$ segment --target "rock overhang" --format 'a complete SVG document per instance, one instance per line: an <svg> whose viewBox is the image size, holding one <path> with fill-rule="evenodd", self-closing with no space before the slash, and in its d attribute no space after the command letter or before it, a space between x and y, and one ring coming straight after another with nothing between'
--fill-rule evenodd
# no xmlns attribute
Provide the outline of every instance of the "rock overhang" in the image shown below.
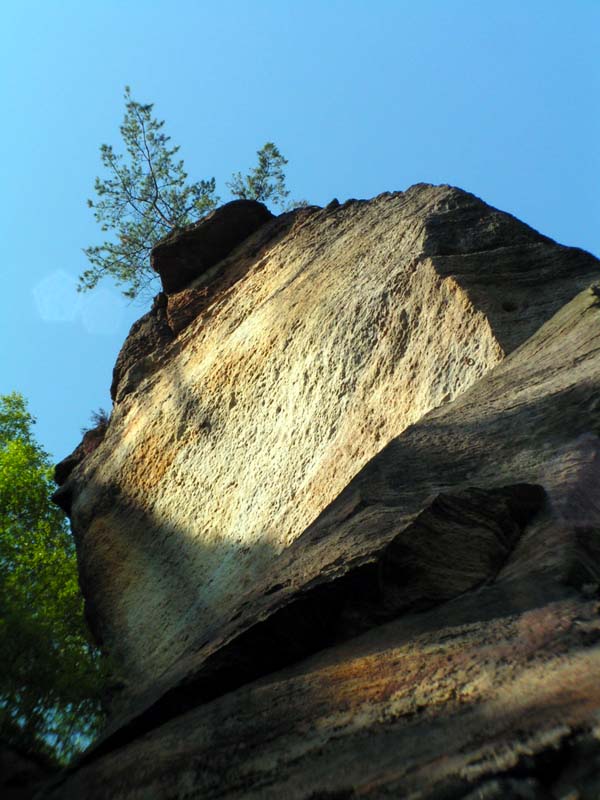
<svg viewBox="0 0 600 800"><path fill-rule="evenodd" d="M273 219L273 215L264 204L253 200L234 200L218 208L197 222L182 230L177 230L163 239L152 249L151 264L160 277L163 289L166 294L172 294L184 289L193 281L199 278L230 254L235 248L267 222Z"/></svg>

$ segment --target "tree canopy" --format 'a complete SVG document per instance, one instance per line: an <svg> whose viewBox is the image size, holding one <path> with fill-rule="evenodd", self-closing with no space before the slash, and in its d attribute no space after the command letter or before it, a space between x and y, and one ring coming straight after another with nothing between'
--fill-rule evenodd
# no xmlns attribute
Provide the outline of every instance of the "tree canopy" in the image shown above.
<svg viewBox="0 0 600 800"><path fill-rule="evenodd" d="M233 175L231 181L226 184L233 196L242 199L252 199L278 206L283 209L286 205L290 192L286 189L284 166L288 163L274 143L268 142L257 152L258 164L244 177L239 171Z"/></svg>
<svg viewBox="0 0 600 800"><path fill-rule="evenodd" d="M217 203L214 178L189 184L182 160L176 160L179 146L169 147L170 137L163 132L164 121L156 120L152 115L153 104L141 104L131 98L130 89L125 87L125 115L120 130L126 154L117 154L111 145L103 144L100 149L101 161L107 174L105 178L97 177L95 181L96 200L87 200L102 231L114 235L100 245L88 247L84 251L91 265L80 277L80 290L93 289L102 277L110 274L117 283L125 286L124 295L134 298L157 277L150 267L149 257L152 247L164 236L175 228L183 227L212 210Z"/></svg>
<svg viewBox="0 0 600 800"><path fill-rule="evenodd" d="M141 104L132 98L129 87L125 88L125 115L120 130L125 153L117 153L111 145L101 144L100 154L105 176L95 179L96 200L87 200L101 229L108 237L103 243L83 249L91 265L79 277L79 289L83 291L93 289L103 277L110 276L122 287L124 295L132 298L150 291L157 277L150 265L150 252L158 241L175 229L182 228L200 219L216 207L219 201L214 177L190 183L182 161L177 158L179 147L170 145L170 137L163 132L164 122L153 117L153 104ZM284 169L287 161L272 142L267 142L258 152L258 164L245 176L236 172L227 186L234 198L258 200L284 209L289 193L286 188Z"/></svg>
<svg viewBox="0 0 600 800"><path fill-rule="evenodd" d="M32 431L34 421L21 394L0 395L0 661L0 739L27 750L51 754L64 762L95 734L103 716L100 699L104 680L104 665L98 650L92 643L83 617L83 600L79 589L74 544L64 514L50 502L53 484L49 457L35 440Z"/></svg>

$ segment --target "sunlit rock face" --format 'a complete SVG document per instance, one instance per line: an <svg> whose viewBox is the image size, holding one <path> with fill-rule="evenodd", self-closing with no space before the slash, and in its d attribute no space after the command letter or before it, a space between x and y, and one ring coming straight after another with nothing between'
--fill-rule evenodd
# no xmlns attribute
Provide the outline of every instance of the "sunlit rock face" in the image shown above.
<svg viewBox="0 0 600 800"><path fill-rule="evenodd" d="M168 282L148 313L133 326L114 368L112 417L57 468L58 502L71 513L90 625L113 658L122 685L104 733L75 766L44 791L52 800L170 798L341 800L405 797L413 800L598 799L600 786L600 261L577 249L564 248L459 189L418 185L405 192L272 216L256 204L227 207L154 253Z"/></svg>
<svg viewBox="0 0 600 800"><path fill-rule="evenodd" d="M404 193L384 194L372 200L303 209L269 221L207 271L200 266L189 287L156 303L145 322L137 323L118 363L114 387L116 402L109 429L101 445L75 469L61 491L63 504L68 505L79 546L82 581L91 624L133 688L152 684L163 672L219 637L225 623L236 617L285 551L387 443L433 408L451 402L525 340L565 302L593 279L598 263L584 252L559 246L518 221L457 188L416 185Z"/></svg>
<svg viewBox="0 0 600 800"><path fill-rule="evenodd" d="M578 294L521 346L456 399L431 411L387 444L261 576L214 641L199 646L129 702L83 759L43 793L52 800L166 798L253 800L307 800L409 798L413 800L596 800L600 795L600 393L600 288L594 285Z"/></svg>

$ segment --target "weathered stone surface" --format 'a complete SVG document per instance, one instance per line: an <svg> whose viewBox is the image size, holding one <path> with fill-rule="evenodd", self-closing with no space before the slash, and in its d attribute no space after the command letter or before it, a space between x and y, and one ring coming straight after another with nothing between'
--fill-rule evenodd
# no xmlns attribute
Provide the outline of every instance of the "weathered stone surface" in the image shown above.
<svg viewBox="0 0 600 800"><path fill-rule="evenodd" d="M595 289L581 293L522 347L457 400L428 414L377 455L255 586L251 605L240 602L240 616L222 629L222 641L192 654L155 685L158 694L138 696L138 713L120 718L53 797L127 798L141 797L264 798L369 797L453 798L482 797L596 797L600 751L600 604L597 594L600 575L598 487L600 483L600 303ZM384 625L389 608L398 618ZM507 478L533 482L508 485ZM378 580L368 579L375 565Z"/></svg>
<svg viewBox="0 0 600 800"><path fill-rule="evenodd" d="M169 298L168 307L168 320L170 328L175 334L179 333L195 319L205 310L209 302L209 294L207 286L202 288L188 288L176 293Z"/></svg>
<svg viewBox="0 0 600 800"><path fill-rule="evenodd" d="M78 466L84 458L95 450L101 444L106 432L106 425L101 425L84 433L82 440L72 453L56 465L54 469L54 480L60 486L65 483L70 474L76 466Z"/></svg>
<svg viewBox="0 0 600 800"><path fill-rule="evenodd" d="M168 323L166 314L167 296L160 292L154 299L152 308L137 321L133 325L117 358L113 372L113 378L111 386L111 399L116 400L120 399L127 393L133 391L146 375L152 371L154 363L168 344L172 341L174 335Z"/></svg>
<svg viewBox="0 0 600 800"><path fill-rule="evenodd" d="M192 689L204 701L393 616L447 600L489 579L531 582L531 575L579 587L600 583L600 506L597 491L600 481L600 405L597 400L600 383L600 359L593 345L595 335L600 335L600 315L593 290L581 294L514 355L454 403L431 413L391 443L365 467L322 515L255 582L253 589L239 598L237 611L212 638L190 635L182 658L147 689L139 685L124 701L115 728L136 717L140 708L168 717ZM541 508L522 538L520 531Z"/></svg>
<svg viewBox="0 0 600 800"><path fill-rule="evenodd" d="M105 441L69 475L62 491L70 497L84 591L94 628L121 667L127 683L105 734L51 797L432 798L558 796L587 781L579 752L596 759L600 697L594 674L600 664L600 618L596 593L600 584L600 312L597 289L583 289L597 276L599 262L581 251L563 248L458 189L420 185L402 193L300 213L265 226L238 249L207 284L207 302L196 304L151 371L117 401ZM198 298L182 295L172 317ZM548 769L554 751L567 754Z"/></svg>
<svg viewBox="0 0 600 800"><path fill-rule="evenodd" d="M110 430L101 447L74 472L64 490L73 496L72 523L80 542L82 580L104 641L135 684L151 681L195 645L213 638L237 611L241 595L249 591L275 560L385 444L429 410L458 395L502 359L506 350L525 340L546 318L592 278L598 262L581 251L560 247L469 194L447 187L418 186L406 192L292 217L286 234L240 248L241 273L230 287L213 295L209 306L148 364L146 356L129 368L112 415ZM453 254L452 227L461 228L468 252L463 261ZM509 292L528 313L506 312L501 305ZM442 230L443 255L432 255L437 230Z"/></svg>
<svg viewBox="0 0 600 800"><path fill-rule="evenodd" d="M209 269L201 271L195 284L168 296L163 291L154 298L152 308L133 325L122 347L113 370L111 398L118 401L126 394L134 390L141 381L159 368L161 364L172 356L168 346L178 334L203 312L208 311L216 298L229 290L255 262L268 243L273 245L297 222L310 212L310 207L273 218L271 214L254 234L244 237L244 247L235 249L233 257L224 257ZM204 240L195 228L170 240L168 253L174 252L175 261L198 258L199 244ZM220 222L215 231L226 238L226 231L221 229L230 216L227 212L228 204L203 221L211 231L210 220ZM265 215L256 209L253 203L249 219L261 218ZM227 253L227 247L223 246L222 252ZM198 241L192 235L195 230Z"/></svg>
<svg viewBox="0 0 600 800"><path fill-rule="evenodd" d="M188 287L169 295L167 301L167 321L172 332L177 335L201 314L205 325L209 319L216 300L230 291L267 252L293 228L314 211L316 207L306 207L282 214L265 223L229 256L218 262L215 267L204 272ZM191 252L195 249L192 243Z"/></svg>
<svg viewBox="0 0 600 800"><path fill-rule="evenodd" d="M239 245L265 223L274 217L263 204L252 200L235 200L220 207L194 225L175 233L161 241L152 251L151 262L153 268L160 276L164 292L170 294L182 290L225 258Z"/></svg>
<svg viewBox="0 0 600 800"><path fill-rule="evenodd" d="M415 800L472 800L499 783L503 789L529 783L545 798L597 798L600 731L598 727L600 648L589 643L590 630L599 641L598 604L560 596L528 609L519 593L487 587L475 596L449 603L445 608L397 620L295 666L193 709L123 747L82 765L51 797L100 799L117 798L228 798L238 800L306 800L318 798L411 798ZM586 781L593 790L583 793Z"/></svg>

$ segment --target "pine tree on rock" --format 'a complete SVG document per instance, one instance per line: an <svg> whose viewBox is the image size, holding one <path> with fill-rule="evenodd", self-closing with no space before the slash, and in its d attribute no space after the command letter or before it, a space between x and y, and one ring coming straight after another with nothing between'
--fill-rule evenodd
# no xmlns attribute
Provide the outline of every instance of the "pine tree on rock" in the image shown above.
<svg viewBox="0 0 600 800"><path fill-rule="evenodd" d="M100 149L102 163L107 177L97 177L95 183L96 200L87 200L103 233L113 234L106 242L84 249L91 266L79 277L79 290L84 291L94 288L103 277L109 276L125 287L123 294L131 298L150 291L156 278L149 261L150 251L157 242L174 229L182 228L204 216L216 206L218 199L215 195L215 178L188 183L183 161L175 159L180 147L169 147L170 137L163 132L164 122L152 117L153 104L140 104L131 97L130 88L125 88L126 111L120 130L126 154L117 154L111 145L103 144Z"/></svg>
<svg viewBox="0 0 600 800"><path fill-rule="evenodd" d="M233 175L231 181L226 184L233 196L239 199L252 199L285 209L290 192L286 189L284 167L288 162L273 142L268 142L257 152L258 164L244 177L239 171Z"/></svg>

